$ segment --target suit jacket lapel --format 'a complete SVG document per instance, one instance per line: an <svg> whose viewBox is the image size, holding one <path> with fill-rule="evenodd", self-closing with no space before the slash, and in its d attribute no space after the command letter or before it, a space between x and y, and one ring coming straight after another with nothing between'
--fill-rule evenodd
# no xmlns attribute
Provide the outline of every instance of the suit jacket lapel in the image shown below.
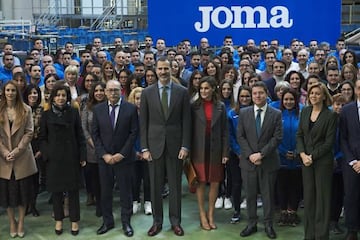
<svg viewBox="0 0 360 240"><path fill-rule="evenodd" d="M206 121L204 107L202 103L195 111L195 113L202 122L204 122L205 125L206 123Z"/></svg>
<svg viewBox="0 0 360 240"><path fill-rule="evenodd" d="M211 126L213 127L214 125L218 120L221 115L222 111L221 105L217 103L213 103L212 114Z"/></svg>
<svg viewBox="0 0 360 240"><path fill-rule="evenodd" d="M120 114L122 110L123 106L124 108L123 103L124 99L122 99L120 105L118 106L119 108L118 115L116 121L115 126L113 130L115 131L117 128L119 124L120 120L120 116L121 116Z"/></svg>
<svg viewBox="0 0 360 240"><path fill-rule="evenodd" d="M360 129L360 125L359 114L356 100L354 103L354 110L350 111L352 112L354 111L357 113L353 115L356 117L353 118L354 124L354 126L357 126L353 128L356 129Z"/></svg>
<svg viewBox="0 0 360 240"><path fill-rule="evenodd" d="M174 108L176 102L179 98L177 96L177 92L178 94L177 88L173 85L176 83L172 83L171 86L171 90L170 99L169 108L168 117L169 117Z"/></svg>
<svg viewBox="0 0 360 240"><path fill-rule="evenodd" d="M247 114L251 115L250 116L249 129L251 129L252 135L256 137L257 138L256 126L255 119L254 110L254 106L251 107L247 109Z"/></svg>
<svg viewBox="0 0 360 240"><path fill-rule="evenodd" d="M11 129L11 135L13 135L21 126L22 125L16 122L18 121L13 121L13 123Z"/></svg>
<svg viewBox="0 0 360 240"><path fill-rule="evenodd" d="M271 119L271 113L272 109L270 109L270 106L268 106L265 113L263 122L261 126L261 133L259 139L263 136L264 132L266 132L266 129L269 129L270 126L269 125L271 122L270 117Z"/></svg>
<svg viewBox="0 0 360 240"><path fill-rule="evenodd" d="M11 131L8 118L7 115L8 114L5 114L4 123L4 130L8 137L10 137L12 133L11 132Z"/></svg>
<svg viewBox="0 0 360 240"><path fill-rule="evenodd" d="M164 119L166 119L162 108L162 104L161 104L159 91L158 84L156 83L149 87L153 87L151 96L152 94L151 100L152 100L151 104L154 104L156 110L157 108L159 112L159 114L161 114L162 115Z"/></svg>

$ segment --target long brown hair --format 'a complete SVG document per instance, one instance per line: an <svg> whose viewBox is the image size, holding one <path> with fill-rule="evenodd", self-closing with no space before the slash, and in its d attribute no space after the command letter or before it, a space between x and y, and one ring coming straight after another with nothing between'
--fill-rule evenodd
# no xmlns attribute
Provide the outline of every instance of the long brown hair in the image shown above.
<svg viewBox="0 0 360 240"><path fill-rule="evenodd" d="M6 86L11 85L13 85L16 89L16 95L14 109L15 107L16 117L15 122L16 124L20 124L24 122L26 115L26 110L25 105L22 99L21 94L16 84L12 81L9 81L3 85L2 90L2 94L0 98L0 123L2 126L5 122L5 117L4 117L6 113L7 103L5 90Z"/></svg>

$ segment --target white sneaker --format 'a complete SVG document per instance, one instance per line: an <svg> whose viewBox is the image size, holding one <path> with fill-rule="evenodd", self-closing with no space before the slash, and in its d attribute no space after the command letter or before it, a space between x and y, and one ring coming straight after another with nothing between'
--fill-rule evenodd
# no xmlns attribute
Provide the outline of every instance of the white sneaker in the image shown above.
<svg viewBox="0 0 360 240"><path fill-rule="evenodd" d="M137 202L138 201L133 201L133 214L136 214L141 208L141 203Z"/></svg>
<svg viewBox="0 0 360 240"><path fill-rule="evenodd" d="M263 203L261 197L258 197L257 200L257 206L258 208L262 207Z"/></svg>
<svg viewBox="0 0 360 240"><path fill-rule="evenodd" d="M215 204L215 208L217 208L218 209L223 207L223 199L224 198L220 197L218 199L217 197Z"/></svg>
<svg viewBox="0 0 360 240"><path fill-rule="evenodd" d="M224 208L227 209L225 210L232 209L232 203L230 198L225 198L224 201Z"/></svg>
<svg viewBox="0 0 360 240"><path fill-rule="evenodd" d="M247 207L247 202L245 198L244 199L241 204L240 207L242 209L246 209Z"/></svg>
<svg viewBox="0 0 360 240"><path fill-rule="evenodd" d="M152 213L152 206L150 201L145 201L144 206L144 213L147 215L151 215Z"/></svg>

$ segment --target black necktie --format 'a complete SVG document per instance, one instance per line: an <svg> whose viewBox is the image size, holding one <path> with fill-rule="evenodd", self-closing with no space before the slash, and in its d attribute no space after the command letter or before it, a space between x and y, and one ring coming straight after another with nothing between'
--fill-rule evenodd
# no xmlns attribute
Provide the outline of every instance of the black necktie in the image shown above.
<svg viewBox="0 0 360 240"><path fill-rule="evenodd" d="M167 118L168 114L168 96L167 89L170 87L166 86L163 86L162 91L162 95L161 99L163 111L165 117Z"/></svg>
<svg viewBox="0 0 360 240"><path fill-rule="evenodd" d="M257 137L259 138L261 134L261 115L262 109L258 109L257 111L257 115L255 120L256 124L256 129Z"/></svg>

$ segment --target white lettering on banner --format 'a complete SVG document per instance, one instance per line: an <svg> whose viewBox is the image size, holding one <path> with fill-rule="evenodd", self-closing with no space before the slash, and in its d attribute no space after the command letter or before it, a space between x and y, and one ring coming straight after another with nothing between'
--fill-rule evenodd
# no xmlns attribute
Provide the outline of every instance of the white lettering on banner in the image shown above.
<svg viewBox="0 0 360 240"><path fill-rule="evenodd" d="M293 19L290 18L289 14L289 10L284 6L275 6L271 8L270 13L271 17L268 21L268 12L266 8L262 6L251 7L247 6L232 6L230 9L224 6L216 7L215 9L211 6L199 6L199 10L202 15L202 20L200 23L199 21L194 24L196 31L201 32L208 32L211 23L215 27L220 29L224 29L230 27L234 29L241 28L289 28L293 26ZM225 21L220 22L219 15L224 13L225 17ZM259 22L255 24L255 14L259 14ZM245 15L245 20L241 17Z"/></svg>

